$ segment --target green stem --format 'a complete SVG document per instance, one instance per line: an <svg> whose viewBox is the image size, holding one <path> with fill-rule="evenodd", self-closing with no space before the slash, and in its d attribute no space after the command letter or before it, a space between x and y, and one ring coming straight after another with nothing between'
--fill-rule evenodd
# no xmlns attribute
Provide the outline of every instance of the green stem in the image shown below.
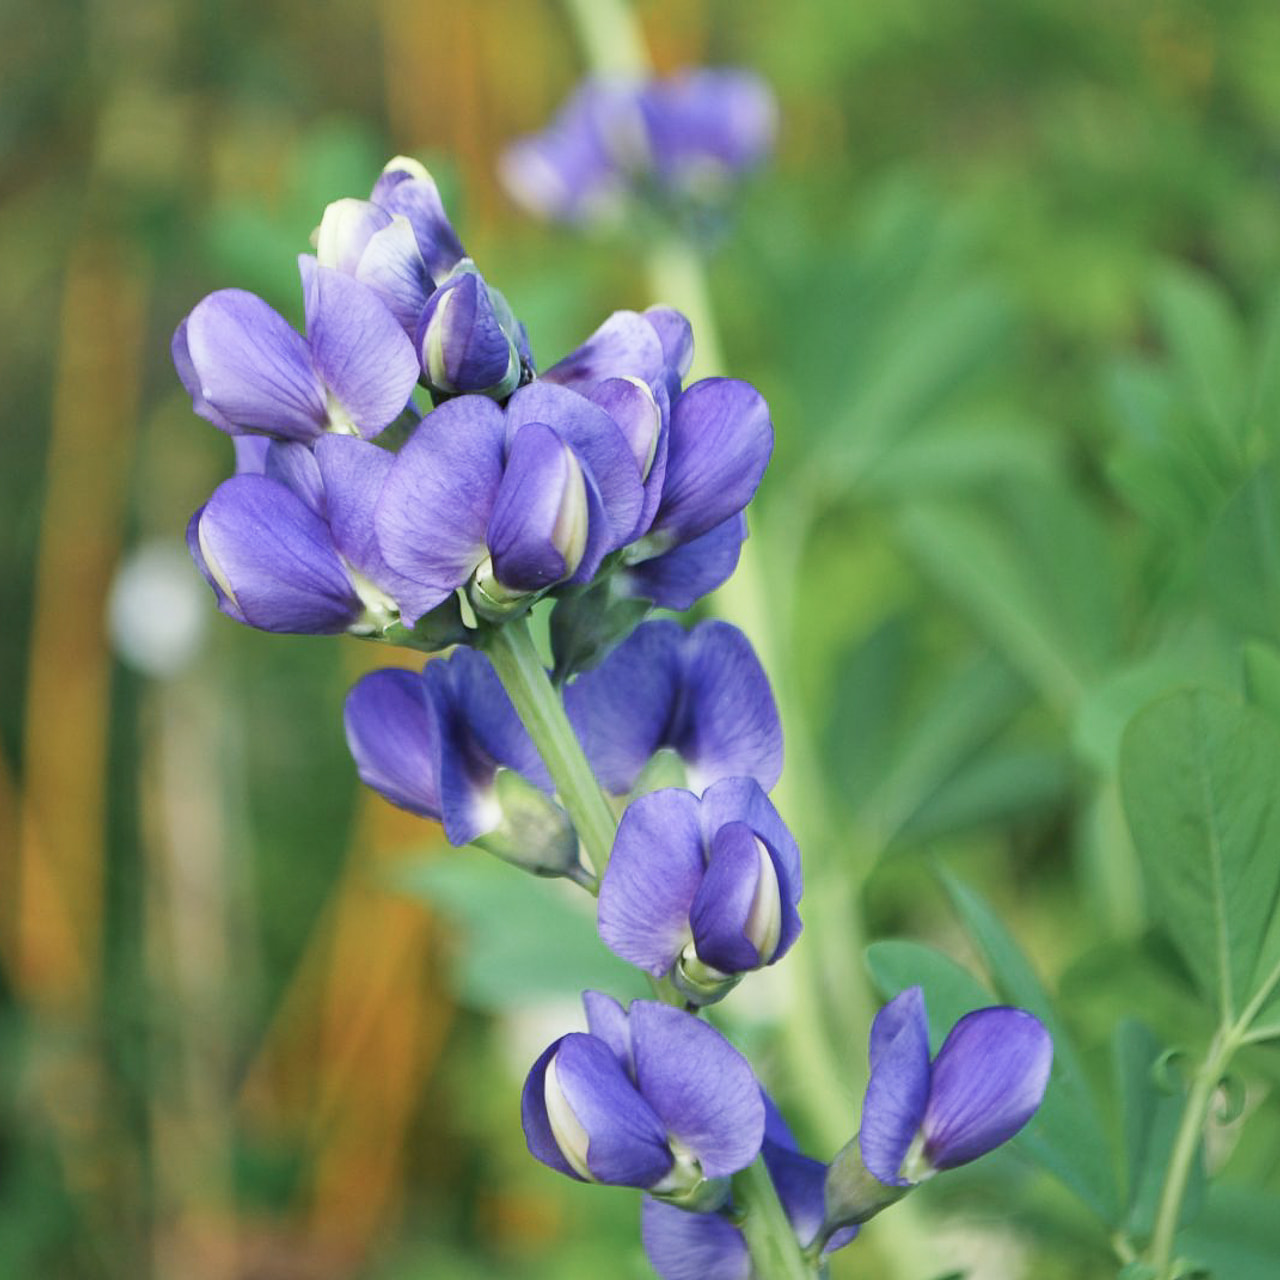
<svg viewBox="0 0 1280 1280"><path fill-rule="evenodd" d="M643 32L626 0L565 0L566 7L580 36L588 62L596 73L640 77L652 73Z"/></svg>
<svg viewBox="0 0 1280 1280"><path fill-rule="evenodd" d="M1237 1028L1223 1029L1218 1032L1205 1059L1194 1077L1175 1142L1160 1198L1149 1251L1149 1258L1157 1280L1174 1280L1175 1272L1174 1246L1188 1180L1200 1145L1213 1096L1238 1045Z"/></svg>
<svg viewBox="0 0 1280 1280"><path fill-rule="evenodd" d="M817 1273L806 1259L778 1197L762 1156L732 1179L734 1199L742 1214L739 1222L752 1260L753 1274L761 1280L812 1280Z"/></svg>
<svg viewBox="0 0 1280 1280"><path fill-rule="evenodd" d="M616 827L613 811L600 788L567 717L559 697L538 654L525 616L510 619L492 631L485 646L496 672L554 781L560 799L574 824L597 878L602 877L611 853Z"/></svg>

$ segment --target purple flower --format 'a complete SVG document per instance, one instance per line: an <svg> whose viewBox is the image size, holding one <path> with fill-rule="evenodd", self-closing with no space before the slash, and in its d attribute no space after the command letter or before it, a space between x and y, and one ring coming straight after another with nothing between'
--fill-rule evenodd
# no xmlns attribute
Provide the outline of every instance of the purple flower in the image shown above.
<svg viewBox="0 0 1280 1280"><path fill-rule="evenodd" d="M391 312L410 339L415 337L422 312L436 286L424 261L410 221L402 214L393 214L371 201L346 198L329 204L313 237L318 264L351 276L371 289Z"/></svg>
<svg viewBox="0 0 1280 1280"><path fill-rule="evenodd" d="M723 1213L692 1213L647 1197L643 1206L642 1234L648 1260L662 1280L766 1280L754 1272L741 1230ZM763 1094L766 1111L765 1134L762 1149L764 1161L801 1248L809 1248L823 1228L825 1164L799 1153L792 1134L772 1101ZM857 1226L836 1231L822 1248L824 1257L850 1243L857 1234Z"/></svg>
<svg viewBox="0 0 1280 1280"><path fill-rule="evenodd" d="M576 1179L637 1187L681 1201L700 1196L707 1180L722 1179L749 1165L761 1148L765 1118L760 1091L748 1062L713 1027L676 1008L650 1001L635 1000L628 1011L608 996L588 991L584 996L589 1032L568 1034L552 1044L533 1065L522 1093L522 1118L529 1150L542 1162Z"/></svg>
<svg viewBox="0 0 1280 1280"><path fill-rule="evenodd" d="M749 72L729 69L703 69L648 82L594 79L579 87L546 130L513 143L501 158L500 173L509 191L520 204L540 217L582 225L617 220L629 199L649 194L662 201L705 202L719 197L728 184L761 161L771 149L776 131L776 106L767 85Z"/></svg>
<svg viewBox="0 0 1280 1280"><path fill-rule="evenodd" d="M767 791L776 783L782 768L782 735L776 707L765 673L745 636L726 622L709 620L687 631L674 621L662 620L643 624L598 667L578 677L565 691L566 709L596 774L606 789L619 796L631 792L654 754L663 748L674 751L684 763L688 788L699 794L715 782L732 777L752 777Z"/></svg>
<svg viewBox="0 0 1280 1280"><path fill-rule="evenodd" d="M864 1103L858 1144L863 1165L880 1183L893 1187L909 1187L938 1172L973 1161L1013 1137L1032 1117L1044 1096L1054 1052L1050 1034L1032 1014L1016 1008L994 1007L971 1012L956 1023L931 1064L927 1017L922 989L912 986L880 1010L872 1026L870 1040L871 1075Z"/></svg>
<svg viewBox="0 0 1280 1280"><path fill-rule="evenodd" d="M255 432L307 443L328 432L375 436L404 410L418 377L418 364L411 343L378 295L356 279L302 256L298 259L304 290L306 337L299 336L282 317L257 296L239 289L220 290L203 299L177 328L171 349L176 370L193 399L195 411L229 434Z"/></svg>
<svg viewBox="0 0 1280 1280"><path fill-rule="evenodd" d="M436 391L446 394L479 393L504 401L520 383L524 368L529 365L527 340L504 299L475 271L463 265L435 291L426 305L414 335L426 382Z"/></svg>
<svg viewBox="0 0 1280 1280"><path fill-rule="evenodd" d="M626 591L668 608L683 609L724 581L734 569L746 531L742 513L760 483L772 452L773 434L767 404L751 385L735 379L710 378L681 389L693 355L692 335L686 318L670 308L654 307L644 313L616 312L583 345L542 374L542 379L573 389L605 409L630 443L645 491L642 513L619 572Z"/></svg>
<svg viewBox="0 0 1280 1280"><path fill-rule="evenodd" d="M623 815L599 896L598 928L601 938L612 951L658 978L668 973L688 998L704 1004L721 997L741 973L775 962L790 948L802 929L796 907L802 892L800 857L795 841L755 779L730 777L709 787L700 799L688 791L672 788L652 792L632 802Z"/></svg>
<svg viewBox="0 0 1280 1280"><path fill-rule="evenodd" d="M466 255L458 237L445 213L437 185L426 168L419 162L409 157L397 156L388 162L372 190L369 200L390 214L404 216L411 226L423 261L431 277L438 282L449 274Z"/></svg>
<svg viewBox="0 0 1280 1280"><path fill-rule="evenodd" d="M420 588L396 574L380 556L372 532L374 504L391 467L392 456L374 445L348 436L326 435L311 450L301 444L271 443L263 453L244 451L241 472L219 485L207 504L194 513L187 530L188 546L199 568L215 591L221 611L242 623L267 631L310 634L350 631L361 634L379 633L398 620L402 608L414 609Z"/></svg>
<svg viewBox="0 0 1280 1280"><path fill-rule="evenodd" d="M447 837L455 846L475 841L500 856L543 874L579 875L577 840L562 812L548 798L554 788L545 767L486 656L461 647L446 658L429 661L420 674L401 669L383 669L364 676L349 692L345 710L346 739L362 780L398 807L442 822Z"/></svg>
<svg viewBox="0 0 1280 1280"><path fill-rule="evenodd" d="M590 582L605 555L623 545L633 534L644 497L630 448L613 420L602 409L567 389L538 381L515 392L504 410L487 397L463 396L440 405L420 425L396 457L375 517L378 542L388 564L422 590L414 609L423 611L470 582L477 607L499 614L505 606L561 582Z"/></svg>

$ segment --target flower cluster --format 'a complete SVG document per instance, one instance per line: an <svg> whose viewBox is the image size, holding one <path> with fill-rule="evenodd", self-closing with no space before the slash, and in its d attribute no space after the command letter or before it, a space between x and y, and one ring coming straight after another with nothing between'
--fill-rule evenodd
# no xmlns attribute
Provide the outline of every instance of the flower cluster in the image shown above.
<svg viewBox="0 0 1280 1280"><path fill-rule="evenodd" d="M693 353L690 325L671 308L615 312L575 351L538 373L524 328L465 255L428 173L412 160L394 159L365 200L340 200L325 210L302 271L305 335L252 294L224 289L199 302L174 335L173 359L198 413L237 439L237 470L190 520L188 546L224 614L261 631L351 634L448 655L364 676L346 699L345 733L361 779L396 805L441 823L452 844L475 844L537 875L566 877L598 897L598 933L608 948L649 976L656 998L623 1006L603 993L586 992L587 1031L563 1035L534 1064L524 1088L521 1117L532 1154L572 1178L645 1191L644 1245L661 1276L729 1280L754 1274L743 1223L751 1195L735 1177L755 1162L810 1261L851 1241L860 1223L933 1173L971 1160L1013 1135L1038 1107L1053 1051L1041 1024L1018 1009L984 1009L960 1021L932 1061L922 993L909 990L884 1009L871 1031L872 1072L859 1132L829 1166L801 1152L745 1057L698 1014L757 970L779 962L800 938L803 880L799 847L769 796L782 771L783 737L770 685L745 635L723 621L642 620L651 604L684 610L732 573L745 532L745 514L773 448L769 409L753 386L727 377L685 384ZM750 87L716 78L645 90L639 106L665 173L691 137L733 156L735 116L684 138L676 123ZM526 616L547 600L554 671L537 654Z"/></svg>
<svg viewBox="0 0 1280 1280"><path fill-rule="evenodd" d="M767 85L752 73L734 69L699 69L656 80L594 79L579 87L544 132L514 142L501 158L500 173L510 193L523 207L544 218L580 225L617 220L632 199L647 197L662 206L715 203L729 183L758 164L771 150L777 126L776 104Z"/></svg>
<svg viewBox="0 0 1280 1280"><path fill-rule="evenodd" d="M269 447L243 451L240 473L223 483L192 521L189 542L225 613L270 631L384 633L396 623L412 629L448 603L429 628L452 623L455 592L485 619L522 610L541 594L615 575L617 592L684 609L731 573L745 532L741 513L762 477L773 443L767 406L753 387L736 379L714 378L684 386L693 348L688 323L670 309L616 313L576 350L536 377L525 331L464 255L429 176L417 163L397 158L376 183L369 201L341 200L327 208L316 235L317 255L300 257L307 331L301 336L261 299L239 290L222 290L203 300L180 325L173 342L174 361L199 413L230 434L266 436ZM410 427L398 452L382 447L384 429L399 419ZM419 386L435 409L423 417L413 396Z"/></svg>

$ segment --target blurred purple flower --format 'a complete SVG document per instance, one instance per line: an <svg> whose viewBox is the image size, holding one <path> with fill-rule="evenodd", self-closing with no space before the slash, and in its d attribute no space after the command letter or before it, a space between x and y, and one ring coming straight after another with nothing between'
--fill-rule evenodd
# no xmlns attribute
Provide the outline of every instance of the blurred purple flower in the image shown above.
<svg viewBox="0 0 1280 1280"><path fill-rule="evenodd" d="M722 1179L749 1165L761 1148L765 1119L760 1090L748 1062L713 1027L672 1006L637 999L627 1011L609 996L587 991L584 996L590 1033L569 1033L552 1044L533 1065L522 1093L522 1118L529 1150L541 1162L579 1180L633 1186L678 1199L696 1194L706 1179Z"/></svg>
<svg viewBox="0 0 1280 1280"><path fill-rule="evenodd" d="M956 1022L935 1059L930 1063L928 1024L922 989L912 986L884 1007L873 1022L870 1038L871 1075L864 1103L858 1141L864 1166L880 1183L901 1188L916 1184L937 1172L971 1162L1012 1138L1031 1119L1044 1097L1054 1052L1050 1035L1032 1014L1012 1007L991 1007L971 1013Z"/></svg>
<svg viewBox="0 0 1280 1280"><path fill-rule="evenodd" d="M500 174L513 197L529 211L548 219L577 224L601 223L619 218L629 199L649 192L667 202L711 203L721 198L725 189L769 154L777 131L776 105L769 87L751 72L733 69L700 69L646 82L594 79L581 84L544 131L512 143L500 161Z"/></svg>
<svg viewBox="0 0 1280 1280"><path fill-rule="evenodd" d="M721 1213L692 1213L647 1197L643 1205L642 1233L645 1250L651 1265L663 1280L766 1280L754 1272L742 1231ZM801 1154L790 1131L771 1099L763 1095L766 1117L762 1152L766 1166L801 1248L809 1248L824 1224L824 1184L827 1167L821 1162ZM821 1249L824 1257L851 1243L857 1233L857 1226L837 1230Z"/></svg>
<svg viewBox="0 0 1280 1280"><path fill-rule="evenodd" d="M752 777L767 791L775 785L782 768L782 734L775 703L766 676L746 636L728 623L710 619L687 631L674 621L662 620L643 624L597 668L580 676L564 691L567 711L601 785L616 796L631 793L648 761L662 748L673 750L684 762L689 788L699 794L712 784L728 777Z"/></svg>
<svg viewBox="0 0 1280 1280"><path fill-rule="evenodd" d="M171 348L175 368L194 402L195 411L229 434L253 432L309 443L329 431L372 438L393 421L407 405L419 372L414 349L390 311L373 291L359 281L303 255L299 259L305 302L306 338L301 336L261 298L240 289L219 290L202 300L176 329Z"/></svg>
<svg viewBox="0 0 1280 1280"><path fill-rule="evenodd" d="M272 442L265 451L242 451L241 472L221 484L188 523L187 542L194 560L215 591L221 611L240 622L266 631L311 634L342 632L377 633L398 620L402 607L413 611L419 600L419 588L386 565L371 534L375 501L391 468L392 456L371 443L345 436L325 435L311 449L300 443Z"/></svg>
<svg viewBox="0 0 1280 1280"><path fill-rule="evenodd" d="M677 787L654 791L631 802L622 818L599 895L598 927L601 938L612 951L658 978L670 974L687 997L705 1003L722 996L739 974L780 960L802 930L796 907L803 891L800 855L793 837L755 779L729 778L710 786L701 798Z"/></svg>

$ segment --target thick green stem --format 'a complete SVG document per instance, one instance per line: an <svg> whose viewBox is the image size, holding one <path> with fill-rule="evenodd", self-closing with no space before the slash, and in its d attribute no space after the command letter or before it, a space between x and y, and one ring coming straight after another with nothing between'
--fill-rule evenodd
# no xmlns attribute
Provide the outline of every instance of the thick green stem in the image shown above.
<svg viewBox="0 0 1280 1280"><path fill-rule="evenodd" d="M751 1256L754 1276L762 1280L812 1280L817 1273L806 1259L783 1208L762 1157L733 1178L734 1200L742 1215L739 1223Z"/></svg>
<svg viewBox="0 0 1280 1280"><path fill-rule="evenodd" d="M1238 1045L1236 1028L1220 1030L1193 1080L1171 1156L1160 1198L1148 1257L1158 1280L1174 1280L1176 1260L1174 1256L1175 1241L1188 1181L1203 1135L1213 1097Z"/></svg>
<svg viewBox="0 0 1280 1280"><path fill-rule="evenodd" d="M600 74L642 77L650 73L650 64L645 40L639 24L626 0L564 0L581 39L587 59L594 71Z"/></svg>
<svg viewBox="0 0 1280 1280"><path fill-rule="evenodd" d="M601 790L566 715L560 699L537 652L525 616L509 620L493 631L485 646L494 667L519 716L546 765L565 808L573 822L597 878L603 875L611 853L616 826L612 809Z"/></svg>

